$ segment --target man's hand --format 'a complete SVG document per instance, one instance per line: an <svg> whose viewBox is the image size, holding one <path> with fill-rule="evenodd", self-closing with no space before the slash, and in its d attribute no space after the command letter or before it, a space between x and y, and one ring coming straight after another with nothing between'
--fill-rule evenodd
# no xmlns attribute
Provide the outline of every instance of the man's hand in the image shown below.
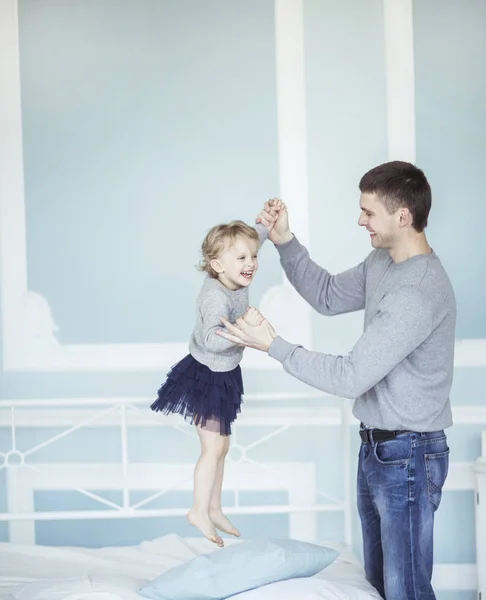
<svg viewBox="0 0 486 600"><path fill-rule="evenodd" d="M293 235L290 230L288 216L287 207L282 201L277 198L275 198L266 202L262 210L257 216L256 222L262 223L265 227L269 228L269 239L276 245L285 243L293 239Z"/></svg>
<svg viewBox="0 0 486 600"><path fill-rule="evenodd" d="M236 344L256 349L267 353L270 345L277 336L271 324L265 319L258 325L249 325L242 316L237 319L235 324L231 324L226 318L220 317L222 322L227 331L221 330L217 330L217 334Z"/></svg>

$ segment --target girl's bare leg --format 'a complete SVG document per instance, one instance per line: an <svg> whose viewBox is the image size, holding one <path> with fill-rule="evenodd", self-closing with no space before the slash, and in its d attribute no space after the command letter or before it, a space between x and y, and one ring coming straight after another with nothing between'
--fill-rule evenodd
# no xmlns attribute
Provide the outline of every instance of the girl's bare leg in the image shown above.
<svg viewBox="0 0 486 600"><path fill-rule="evenodd" d="M240 533L227 518L222 511L221 500L223 482L225 458L229 450L230 444L229 436L226 436L223 454L218 464L214 485L212 492L210 503L209 515L215 527L221 531L239 537Z"/></svg>
<svg viewBox="0 0 486 600"><path fill-rule="evenodd" d="M219 430L215 431L197 426L196 429L198 433L201 444L201 453L195 468L194 475L194 497L193 506L187 515L188 521L193 525L198 528L205 537L219 546L223 546L223 539L217 534L215 526L211 520L210 515L210 506L212 493L216 480L219 463L223 454L226 443L226 438L220 435Z"/></svg>

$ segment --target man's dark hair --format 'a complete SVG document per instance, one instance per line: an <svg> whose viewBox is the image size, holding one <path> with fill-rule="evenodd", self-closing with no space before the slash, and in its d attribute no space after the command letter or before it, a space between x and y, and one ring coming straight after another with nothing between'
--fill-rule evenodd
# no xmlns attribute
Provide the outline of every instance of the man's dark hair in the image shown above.
<svg viewBox="0 0 486 600"><path fill-rule="evenodd" d="M365 173L361 179L359 185L360 193L375 193L384 203L388 212L393 215L399 208L406 207L412 215L412 225L417 232L422 232L427 225L428 216L431 208L431 189L423 171L410 163L399 161L392 161L377 166Z"/></svg>

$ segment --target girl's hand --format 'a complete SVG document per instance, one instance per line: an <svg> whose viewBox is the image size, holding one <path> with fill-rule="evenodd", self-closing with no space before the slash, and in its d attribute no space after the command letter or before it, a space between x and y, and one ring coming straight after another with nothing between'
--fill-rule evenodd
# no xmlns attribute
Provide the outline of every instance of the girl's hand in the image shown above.
<svg viewBox="0 0 486 600"><path fill-rule="evenodd" d="M249 307L243 316L244 321L249 325L258 326L263 322L264 318L258 309L254 307Z"/></svg>

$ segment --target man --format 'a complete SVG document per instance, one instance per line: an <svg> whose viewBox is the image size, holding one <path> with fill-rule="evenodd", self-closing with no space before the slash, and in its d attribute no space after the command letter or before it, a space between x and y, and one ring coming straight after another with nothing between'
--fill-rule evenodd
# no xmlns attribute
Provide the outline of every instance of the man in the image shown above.
<svg viewBox="0 0 486 600"><path fill-rule="evenodd" d="M307 251L289 229L287 211L282 209L275 217L270 212L274 201L267 202L257 221L267 225L275 223L268 237L276 246L287 277L303 298L321 314L332 315L364 309L364 332L347 357L309 351L278 336L267 320L257 327L248 326L240 317L234 325L223 319L225 327L218 333L229 340L264 351L281 363L287 372L317 389L354 400L353 414L361 421L357 487L359 512L362 525L365 571L368 579L384 597L390 600L435 599L431 583L433 563L433 522L448 469L449 450L444 429L453 425L449 395L452 382L456 315L456 304L452 287L438 257L430 247L424 233L431 205L431 190L424 173L412 164L396 161L380 165L367 172L360 181L360 215L358 224L369 232L373 250L361 264L338 275L332 275L311 260Z"/></svg>

